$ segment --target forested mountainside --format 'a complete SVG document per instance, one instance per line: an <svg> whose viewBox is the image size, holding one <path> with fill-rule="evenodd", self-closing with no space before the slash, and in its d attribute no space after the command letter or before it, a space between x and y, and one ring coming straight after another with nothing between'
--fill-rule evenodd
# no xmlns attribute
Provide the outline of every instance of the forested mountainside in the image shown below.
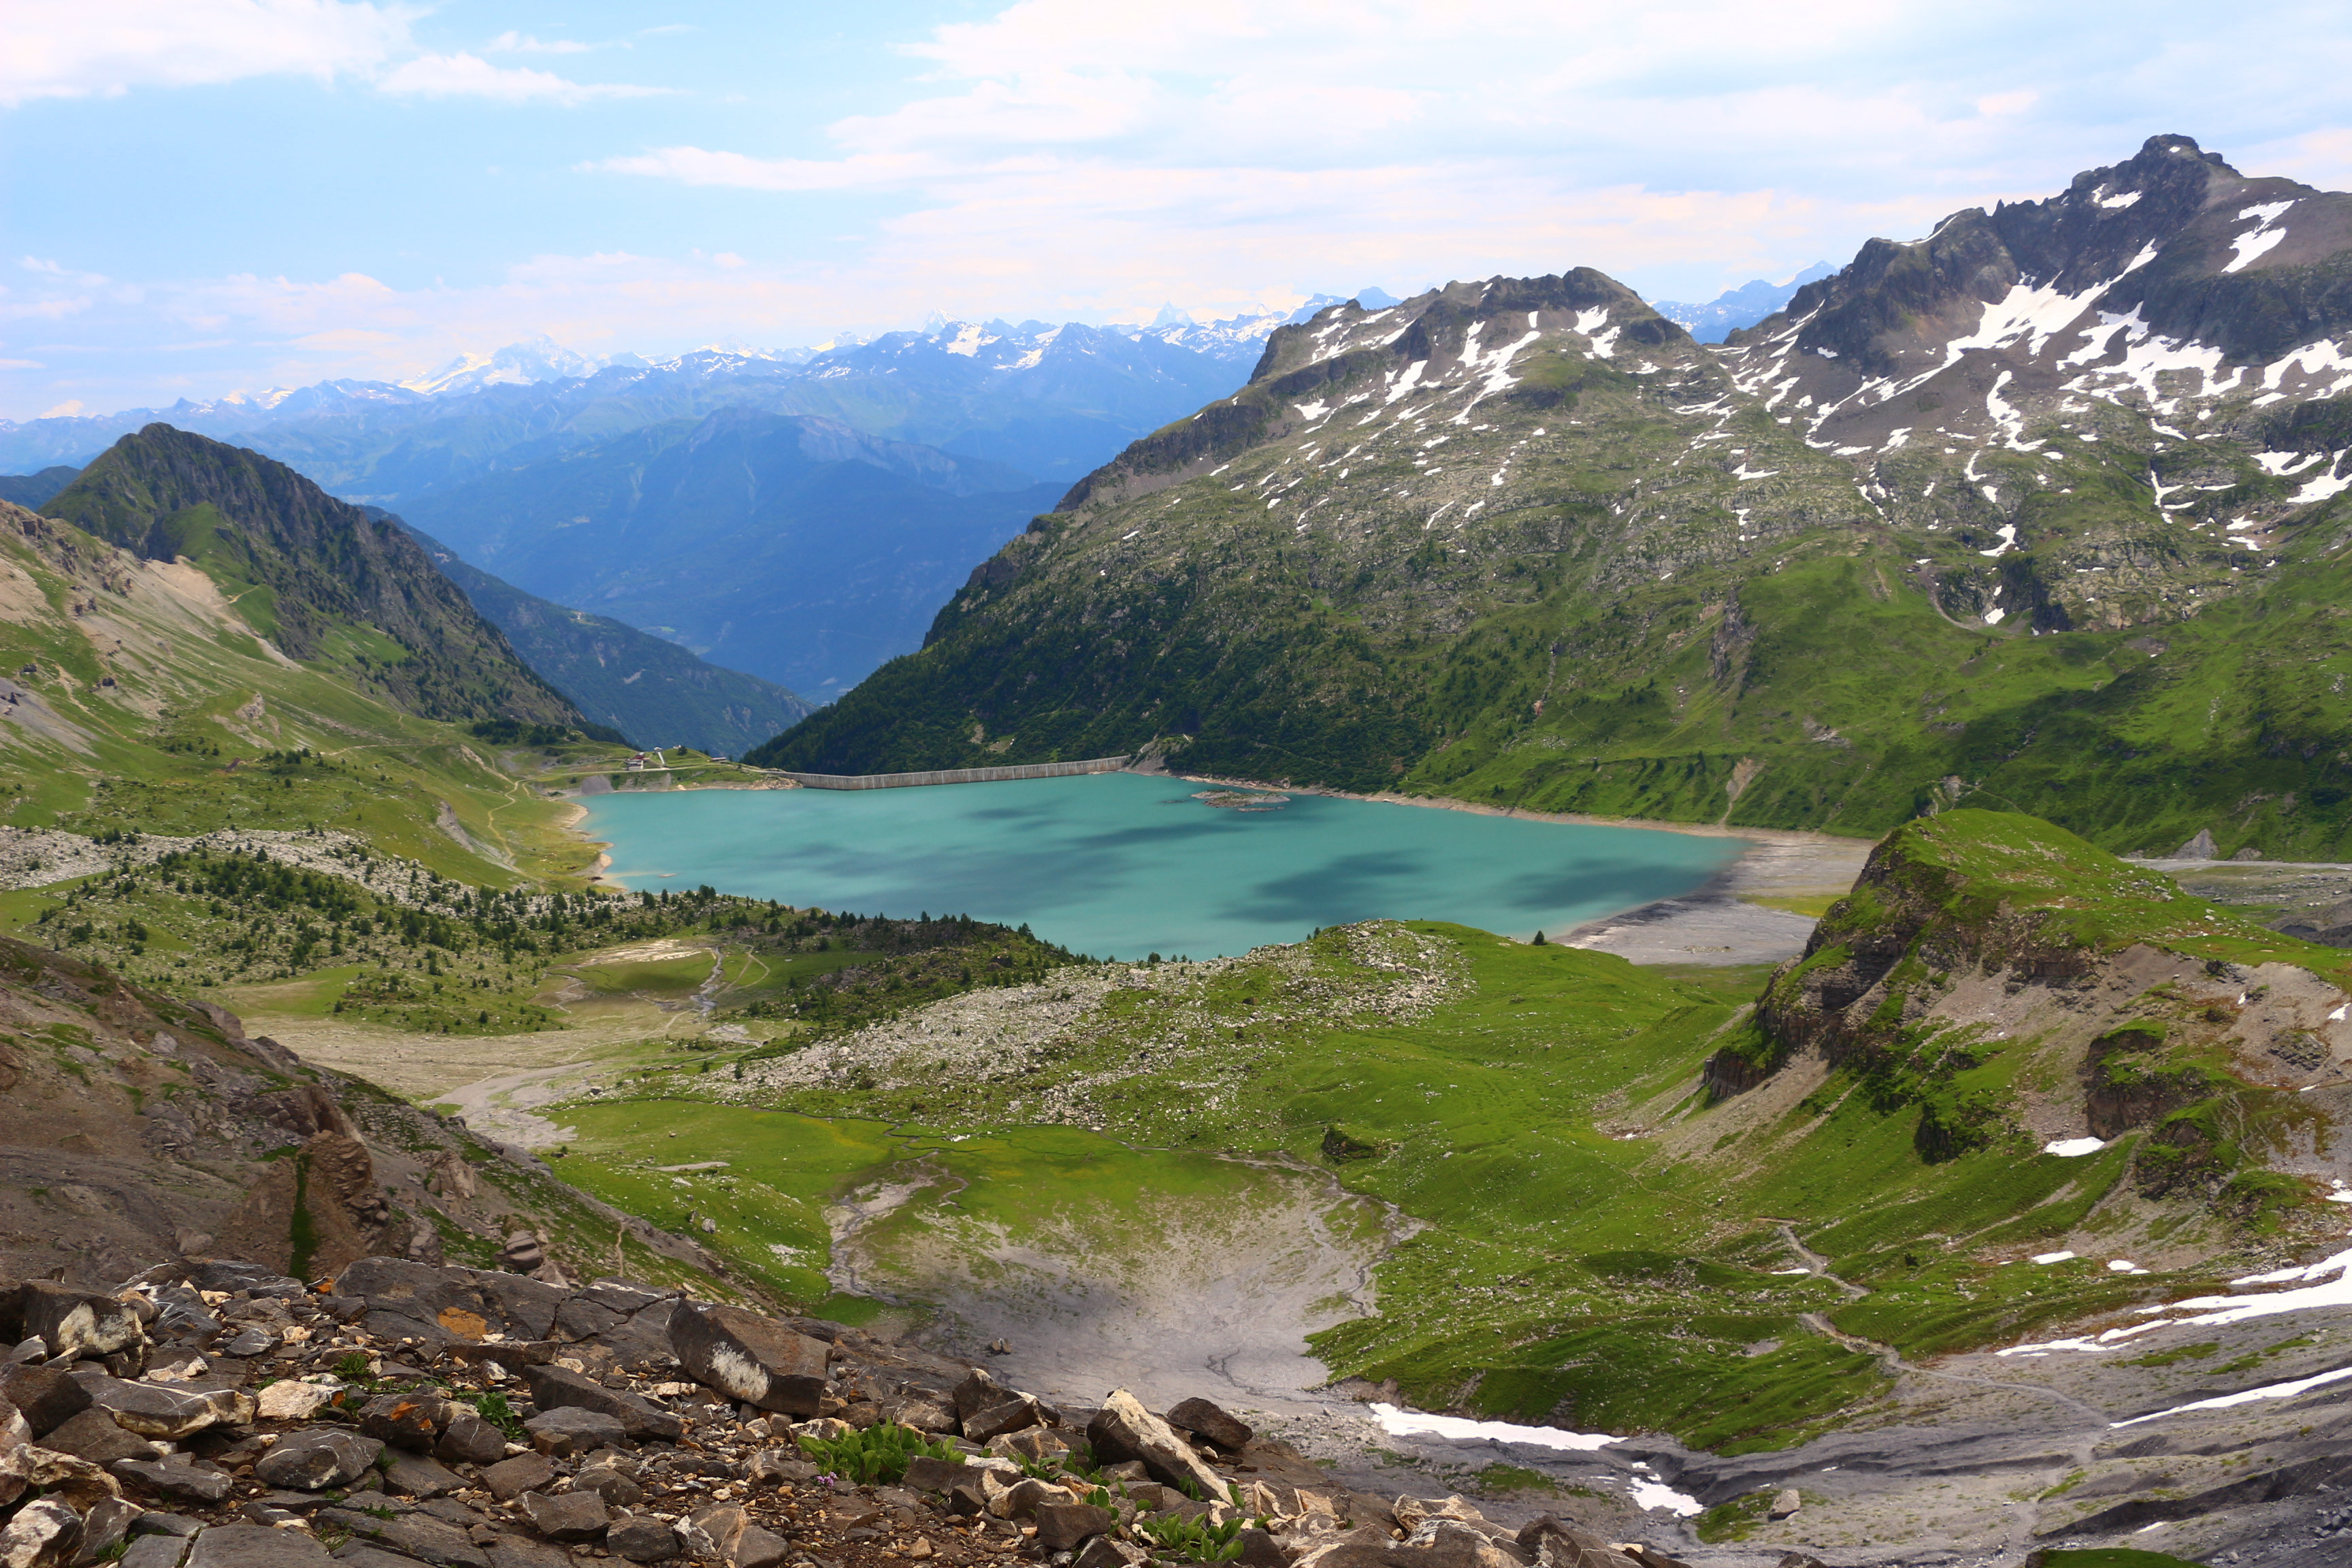
<svg viewBox="0 0 2352 1568"><path fill-rule="evenodd" d="M471 604L503 632L523 659L595 722L651 745L680 745L732 755L772 738L813 710L810 704L787 689L751 675L707 663L681 646L614 620L540 598L468 563L427 534L408 529L437 567L463 590Z"/></svg>
<svg viewBox="0 0 2352 1568"><path fill-rule="evenodd" d="M507 642L400 528L338 500L291 469L256 453L156 424L119 441L44 506L44 512L149 561L168 564L184 557L209 578L250 630L294 660L331 664L361 686L422 717L453 721L508 719L528 723L585 724L572 705L520 660Z"/></svg>
<svg viewBox="0 0 2352 1568"><path fill-rule="evenodd" d="M2328 856L2352 851L2346 510L2352 435L2352 198L2240 173L2184 137L2161 137L2048 201L1953 215L1920 241L1873 241L1835 277L1806 285L1784 313L1710 349L1599 272L1454 284L1377 312L1343 303L1274 335L1248 387L1135 444L979 569L939 616L926 645L759 753L772 765L856 772L1110 754L1155 745L1189 769L1542 808L1876 834L1924 809L1966 802L2033 810L2113 850L2166 849L2209 829L2224 853Z"/></svg>

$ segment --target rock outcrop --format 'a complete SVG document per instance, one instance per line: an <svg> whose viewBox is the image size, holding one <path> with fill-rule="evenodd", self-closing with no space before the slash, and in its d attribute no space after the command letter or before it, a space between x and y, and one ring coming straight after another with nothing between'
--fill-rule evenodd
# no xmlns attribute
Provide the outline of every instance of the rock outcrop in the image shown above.
<svg viewBox="0 0 2352 1568"><path fill-rule="evenodd" d="M257 1261L208 1267L314 1279L386 1252L437 1262L448 1252L481 1265L496 1262L519 1225L530 1227L540 1269L576 1278L661 1263L718 1288L702 1249L546 1178L545 1165L362 1082L310 1065L270 1039L248 1037L235 1014L133 984L105 966L2 937L0 943L0 1277L37 1280L26 1333L59 1336L50 1354L80 1354L122 1334L119 1305L90 1305L89 1289L124 1278L152 1260L196 1253ZM273 1333L277 1310L263 1300L247 1308L239 1328ZM604 1308L583 1302L582 1323ZM229 1288L226 1271L205 1289ZM573 1237L549 1247L538 1237Z"/></svg>
<svg viewBox="0 0 2352 1568"><path fill-rule="evenodd" d="M1181 1426L1116 1390L1098 1411L1066 1411L971 1367L818 1319L773 1318L620 1278L570 1289L506 1273L367 1258L313 1285L239 1261L206 1258L156 1265L47 1317L111 1323L115 1331L67 1352L29 1337L0 1374L0 1553L13 1568L85 1568L118 1553L137 1568L566 1568L580 1556L736 1568L1024 1560L1098 1568L1232 1556L1255 1568L1676 1568L1655 1546L1609 1543L1550 1517L1514 1532L1461 1500L1382 1499L1354 1492L1204 1398L1180 1404ZM813 1411L800 1421L744 1396L782 1382ZM265 1303L278 1331L256 1345L236 1325ZM50 1301L66 1294L16 1285L0 1300ZM929 1436L886 1413L932 1412Z"/></svg>

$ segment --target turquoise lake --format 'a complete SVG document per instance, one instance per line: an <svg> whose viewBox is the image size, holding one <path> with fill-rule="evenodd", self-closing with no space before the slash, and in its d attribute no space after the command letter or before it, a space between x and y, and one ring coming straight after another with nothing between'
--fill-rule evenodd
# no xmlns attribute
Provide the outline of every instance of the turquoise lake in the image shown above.
<svg viewBox="0 0 2352 1568"><path fill-rule="evenodd" d="M1213 807L1191 796L1211 786L1172 778L1108 773L1055 779L855 792L813 790L627 793L589 797L584 829L611 844L611 878L634 889L699 886L802 906L897 916L951 913L1032 928L1039 936L1095 957L1214 956L1302 938L1318 927L1378 917L1449 920L1522 939L1697 889L1745 850L1744 841L1649 830L1549 823L1390 804L1295 795L1280 809L1247 812Z"/></svg>

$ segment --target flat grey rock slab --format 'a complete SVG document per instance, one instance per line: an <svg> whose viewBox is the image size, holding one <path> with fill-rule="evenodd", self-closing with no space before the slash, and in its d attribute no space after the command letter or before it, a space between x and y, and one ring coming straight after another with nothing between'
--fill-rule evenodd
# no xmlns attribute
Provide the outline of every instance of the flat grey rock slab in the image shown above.
<svg viewBox="0 0 2352 1568"><path fill-rule="evenodd" d="M246 1524L210 1526L195 1537L184 1568L327 1568L331 1560L323 1547L307 1531Z"/></svg>

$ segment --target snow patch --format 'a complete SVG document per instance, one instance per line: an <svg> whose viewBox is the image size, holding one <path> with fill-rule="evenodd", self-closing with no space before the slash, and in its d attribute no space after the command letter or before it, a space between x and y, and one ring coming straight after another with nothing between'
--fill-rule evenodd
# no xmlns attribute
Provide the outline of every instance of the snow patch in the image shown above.
<svg viewBox="0 0 2352 1568"><path fill-rule="evenodd" d="M2061 1250L2034 1256L2030 1260L2037 1265L2047 1266L2074 1259L2077 1255L2070 1250Z"/></svg>
<svg viewBox="0 0 2352 1568"><path fill-rule="evenodd" d="M1702 1506L1692 1497L1659 1482L1637 1479L1633 1479L1629 1489L1636 1505L1645 1510L1665 1509L1681 1517L1692 1517L1703 1511Z"/></svg>
<svg viewBox="0 0 2352 1568"><path fill-rule="evenodd" d="M2137 192L2126 192L2115 195L2098 197L2097 204L2100 207L2111 210L2121 210L2129 207L2140 200L2143 193Z"/></svg>
<svg viewBox="0 0 2352 1568"><path fill-rule="evenodd" d="M1426 1414L1377 1402L1369 1408L1382 1429L1392 1436L1430 1435L1455 1440L1492 1440L1571 1451L1592 1451L1621 1440L1614 1434L1581 1434L1555 1428Z"/></svg>
<svg viewBox="0 0 2352 1568"><path fill-rule="evenodd" d="M2189 1411L2227 1408L2260 1401L2289 1398L2352 1377L2352 1367L2344 1367L2299 1380L2258 1387L2235 1394L2201 1400L2111 1424L2111 1427L2118 1429Z"/></svg>
<svg viewBox="0 0 2352 1568"><path fill-rule="evenodd" d="M2096 1152L2105 1147L2105 1141L2093 1137L2054 1141L2044 1145L2043 1153L2063 1158L2082 1157Z"/></svg>
<svg viewBox="0 0 2352 1568"><path fill-rule="evenodd" d="M2224 275L2238 272L2278 245L2286 237L2284 228L2263 228L2233 238L2231 242L2236 256L2221 269Z"/></svg>
<svg viewBox="0 0 2352 1568"><path fill-rule="evenodd" d="M2304 505L2328 499L2352 487L2352 477L2336 478L2325 473L2308 480L2290 500L2290 504Z"/></svg>
<svg viewBox="0 0 2352 1568"><path fill-rule="evenodd" d="M1390 389L1384 401L1386 405L1391 405L1408 395L1417 385L1428 362L1421 360L1410 363L1395 384Z"/></svg>

